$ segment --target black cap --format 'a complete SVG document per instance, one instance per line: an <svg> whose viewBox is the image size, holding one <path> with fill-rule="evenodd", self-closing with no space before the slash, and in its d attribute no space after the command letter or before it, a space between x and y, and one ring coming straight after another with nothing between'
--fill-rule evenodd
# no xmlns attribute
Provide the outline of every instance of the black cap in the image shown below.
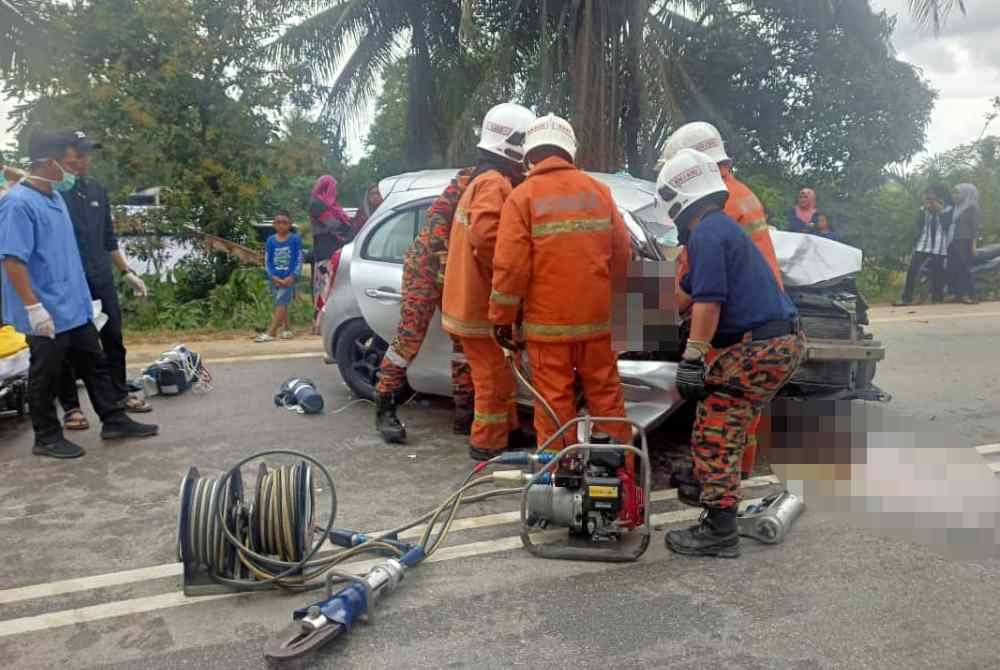
<svg viewBox="0 0 1000 670"><path fill-rule="evenodd" d="M79 129L72 131L76 138L76 142L75 146L78 152L83 153L89 153L93 150L98 150L102 148L102 144L89 137L83 130Z"/></svg>
<svg viewBox="0 0 1000 670"><path fill-rule="evenodd" d="M61 160L68 147L77 147L79 141L74 131L66 129L58 130L41 130L33 132L29 139L29 158L33 161L48 159Z"/></svg>

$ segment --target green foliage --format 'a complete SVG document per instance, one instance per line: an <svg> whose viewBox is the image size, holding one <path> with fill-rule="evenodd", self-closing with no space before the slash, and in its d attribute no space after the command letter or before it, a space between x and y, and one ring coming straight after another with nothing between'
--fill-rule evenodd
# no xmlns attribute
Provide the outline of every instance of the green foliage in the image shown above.
<svg viewBox="0 0 1000 670"><path fill-rule="evenodd" d="M267 278L261 269L244 268L234 271L225 284L214 286L209 281L201 284L207 289L203 297L191 298L194 278L176 283L160 281L154 278L145 279L150 293L147 298L136 298L129 292L122 292L125 297L122 306L125 322L130 330L136 331L240 330L263 329L269 322L273 309L273 302L269 291ZM307 281L300 280L296 299L291 305L290 318L292 325L305 325L311 323L312 305L308 297Z"/></svg>

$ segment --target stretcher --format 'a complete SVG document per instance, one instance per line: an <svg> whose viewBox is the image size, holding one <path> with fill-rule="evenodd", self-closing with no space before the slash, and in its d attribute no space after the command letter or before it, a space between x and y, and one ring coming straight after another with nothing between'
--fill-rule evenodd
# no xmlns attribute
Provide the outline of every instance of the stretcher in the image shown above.
<svg viewBox="0 0 1000 670"><path fill-rule="evenodd" d="M0 326L0 417L13 415L20 416L25 413L27 394L27 384L30 355L25 337L10 326Z"/></svg>

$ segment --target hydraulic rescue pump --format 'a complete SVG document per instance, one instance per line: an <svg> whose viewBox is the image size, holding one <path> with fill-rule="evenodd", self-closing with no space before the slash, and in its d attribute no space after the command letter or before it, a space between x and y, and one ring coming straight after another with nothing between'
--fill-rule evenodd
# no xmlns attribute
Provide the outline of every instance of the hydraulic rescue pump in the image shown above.
<svg viewBox="0 0 1000 670"><path fill-rule="evenodd" d="M576 560L615 561L635 561L647 548L652 530L649 518L650 466L645 435L640 426L624 418L603 418L579 417L562 426L557 435L582 427L583 440L563 449L530 478L522 496L522 542L527 549L538 557ZM631 424L640 439L640 447L611 443L607 436L592 432L594 423L622 422ZM534 543L531 538L532 531L552 528L567 528L569 537L564 543Z"/></svg>
<svg viewBox="0 0 1000 670"><path fill-rule="evenodd" d="M588 455L580 451L568 457L559 466L551 484L532 484L527 490L528 525L543 528L552 525L568 527L573 534L585 536L596 543L617 542L624 532L633 530L643 523L646 498L644 491L626 465L626 458L623 450L593 452ZM604 440L594 439L599 443Z"/></svg>

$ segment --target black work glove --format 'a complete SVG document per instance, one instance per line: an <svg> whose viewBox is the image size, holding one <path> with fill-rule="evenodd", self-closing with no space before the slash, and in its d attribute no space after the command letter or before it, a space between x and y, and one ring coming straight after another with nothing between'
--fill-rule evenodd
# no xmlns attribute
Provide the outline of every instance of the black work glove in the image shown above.
<svg viewBox="0 0 1000 670"><path fill-rule="evenodd" d="M493 338L500 347L506 350L515 351L520 348L514 338L513 325L493 325Z"/></svg>
<svg viewBox="0 0 1000 670"><path fill-rule="evenodd" d="M706 381L707 369L704 360L684 360L677 366L676 377L676 385L681 396L687 400L700 401L708 397L709 393L706 387Z"/></svg>

